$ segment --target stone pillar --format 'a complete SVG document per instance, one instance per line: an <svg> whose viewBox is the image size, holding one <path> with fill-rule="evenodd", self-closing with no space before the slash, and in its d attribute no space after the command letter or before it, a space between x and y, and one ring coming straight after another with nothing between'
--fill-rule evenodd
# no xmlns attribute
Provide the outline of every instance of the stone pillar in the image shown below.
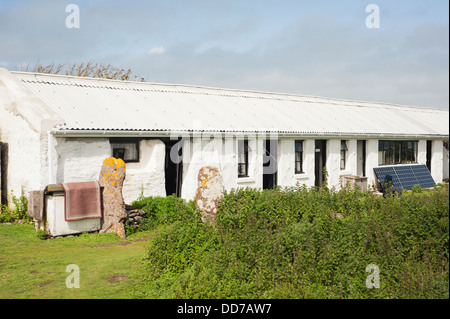
<svg viewBox="0 0 450 319"><path fill-rule="evenodd" d="M116 159L112 157L104 159L99 178L100 185L104 187L103 192L103 218L102 225L100 233L115 232L121 239L126 237L125 233L124 222L127 216L122 193L122 189L126 170L124 161L121 159Z"/></svg>
<svg viewBox="0 0 450 319"><path fill-rule="evenodd" d="M211 224L214 224L219 201L224 195L224 187L223 180L217 168L215 167L206 166L201 168L198 175L198 186L196 194L196 203L197 207L201 210L202 216L202 220Z"/></svg>

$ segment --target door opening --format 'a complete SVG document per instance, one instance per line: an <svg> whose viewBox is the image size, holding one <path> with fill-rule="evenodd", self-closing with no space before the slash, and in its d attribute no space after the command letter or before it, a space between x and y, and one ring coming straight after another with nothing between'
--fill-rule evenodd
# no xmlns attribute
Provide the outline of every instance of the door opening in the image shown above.
<svg viewBox="0 0 450 319"><path fill-rule="evenodd" d="M326 140L315 140L315 185L316 187L320 187L325 180L324 168L326 167Z"/></svg>
<svg viewBox="0 0 450 319"><path fill-rule="evenodd" d="M278 144L278 140L264 140L263 161L263 186L262 184L263 189L270 189L274 188L277 184L277 166L278 152L277 148Z"/></svg>
<svg viewBox="0 0 450 319"><path fill-rule="evenodd" d="M432 150L432 140L427 140L426 155L426 165L429 171L431 172L431 168Z"/></svg>
<svg viewBox="0 0 450 319"><path fill-rule="evenodd" d="M165 156L165 179L166 197L173 194L181 198L182 182L183 167L182 158L182 148L177 143L181 140L166 140L162 142L164 142L166 151Z"/></svg>
<svg viewBox="0 0 450 319"><path fill-rule="evenodd" d="M2 187L3 189L2 184L3 186L2 179L2 144L0 141L0 204L4 204L2 202Z"/></svg>
<svg viewBox="0 0 450 319"><path fill-rule="evenodd" d="M7 168L8 160L8 143L1 143L0 141L0 204L7 205L7 191L8 193L7 184L7 177L8 171L7 173L8 166Z"/></svg>
<svg viewBox="0 0 450 319"><path fill-rule="evenodd" d="M357 175L362 176L366 176L366 140L358 140L357 143Z"/></svg>

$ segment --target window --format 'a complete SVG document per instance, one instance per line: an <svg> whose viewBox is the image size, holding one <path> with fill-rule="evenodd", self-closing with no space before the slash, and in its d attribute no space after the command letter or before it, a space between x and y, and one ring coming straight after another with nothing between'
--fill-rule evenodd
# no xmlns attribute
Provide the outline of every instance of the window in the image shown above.
<svg viewBox="0 0 450 319"><path fill-rule="evenodd" d="M303 141L296 140L295 143L295 174L299 174L303 173Z"/></svg>
<svg viewBox="0 0 450 319"><path fill-rule="evenodd" d="M387 141L379 140L379 165L388 165L401 164L416 163L417 159L418 141Z"/></svg>
<svg viewBox="0 0 450 319"><path fill-rule="evenodd" d="M249 149L248 144L248 140L238 140L238 177L248 177L248 155Z"/></svg>
<svg viewBox="0 0 450 319"><path fill-rule="evenodd" d="M125 148L119 148L115 147L117 148L113 148L113 157L116 158L124 159L125 157Z"/></svg>
<svg viewBox="0 0 450 319"><path fill-rule="evenodd" d="M346 166L346 160L348 148L347 147L347 141L343 140L341 140L340 157L340 168L341 170L345 170Z"/></svg>
<svg viewBox="0 0 450 319"><path fill-rule="evenodd" d="M110 139L111 149L112 157L121 159L125 162L139 162L139 141L135 139Z"/></svg>

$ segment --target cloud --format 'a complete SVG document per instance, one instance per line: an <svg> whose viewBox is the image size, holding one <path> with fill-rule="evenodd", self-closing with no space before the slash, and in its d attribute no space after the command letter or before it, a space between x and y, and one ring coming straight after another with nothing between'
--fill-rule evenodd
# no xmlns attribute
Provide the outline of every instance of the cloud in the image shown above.
<svg viewBox="0 0 450 319"><path fill-rule="evenodd" d="M225 47L218 44L202 50L197 49L203 45L203 41L193 41L171 45L164 56L135 56L130 62L133 68L149 76L149 80L157 82L190 84L240 89L270 91L358 100L372 101L431 107L448 108L448 39L448 29L442 24L422 25L405 30L383 27L377 30L365 28L364 19L360 27L344 26L331 19L308 18L304 17L296 23L265 39L262 45L255 45L246 50L237 51L230 46Z"/></svg>
<svg viewBox="0 0 450 319"><path fill-rule="evenodd" d="M149 53L152 54L159 54L157 55L165 53L165 51L164 47L155 47L151 49Z"/></svg>
<svg viewBox="0 0 450 319"><path fill-rule="evenodd" d="M448 15L436 11L443 6L430 5L424 2L406 2L402 5L380 0L381 29L366 29L365 3L356 5L351 1L338 2L325 0L319 3L303 1L265 1L237 1L215 2L200 0L188 5L183 1L133 1L133 6L116 1L80 1L80 29L67 29L65 25L67 1L42 0L38 2L29 1L13 2L7 7L0 7L0 28L1 62L12 70L22 62L32 64L39 59L43 63L51 62L60 63L93 60L132 70L150 81L281 92L341 98L449 108Z"/></svg>

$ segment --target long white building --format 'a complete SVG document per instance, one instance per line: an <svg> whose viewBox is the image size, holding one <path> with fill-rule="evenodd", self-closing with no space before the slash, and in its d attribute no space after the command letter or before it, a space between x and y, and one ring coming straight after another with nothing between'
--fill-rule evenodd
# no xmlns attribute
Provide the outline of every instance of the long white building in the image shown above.
<svg viewBox="0 0 450 319"><path fill-rule="evenodd" d="M22 187L27 191L45 188L49 184L97 180L104 159L111 156L123 158L127 165L124 193L125 200L128 204L139 196L163 196L174 193L186 199L194 198L197 185L197 173L202 166L209 165L217 167L221 173L227 190L240 187L271 188L276 185L285 186L304 184L310 187L323 183L323 167L329 173L329 186L339 187L341 180L347 176L365 176L369 185L377 185L373 168L385 165L426 164L436 183L448 178L448 158L449 114L448 110L297 95L247 91L172 84L121 81L19 72L13 72L0 68L0 107L1 185L2 202L6 203L11 191L19 195Z"/></svg>

